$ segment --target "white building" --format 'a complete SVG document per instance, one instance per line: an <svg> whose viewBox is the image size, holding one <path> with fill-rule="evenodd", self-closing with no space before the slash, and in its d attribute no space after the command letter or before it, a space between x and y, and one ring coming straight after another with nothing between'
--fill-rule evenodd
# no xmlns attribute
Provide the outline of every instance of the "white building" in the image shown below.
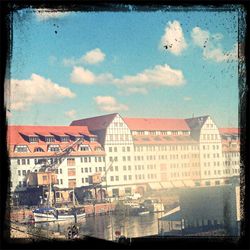
<svg viewBox="0 0 250 250"><path fill-rule="evenodd" d="M109 195L115 196L138 192L142 193L148 190L157 190L183 187L219 185L226 184L231 176L239 176L240 171L239 136L239 129L219 129L210 116L205 116L186 119L144 118L122 118L118 113L73 121L70 126L9 126L8 133L8 140L11 176L11 191L25 190L28 173L33 170L35 166L40 166L43 160L47 159L51 162L59 161L58 155L71 145L72 150L69 154L62 158L57 170L58 188L89 187L89 176L100 171L103 178L103 187L108 189ZM80 137L82 142L76 143Z"/></svg>
<svg viewBox="0 0 250 250"><path fill-rule="evenodd" d="M8 146L10 161L10 167L11 179L10 181L11 191L20 191L26 189L27 185L27 179L30 172L39 171L39 169L48 158L49 163L57 162L58 166L56 170L58 183L56 184L60 188L70 188L89 185L89 176L96 172L105 173L105 152L101 145L96 140L96 135L93 135L89 132L87 127L53 126L8 126ZM71 152L64 157L58 157L66 147L70 147ZM75 143L78 139L82 139L79 143Z"/></svg>
<svg viewBox="0 0 250 250"><path fill-rule="evenodd" d="M108 172L107 177L107 184L112 190L112 194L117 194L121 195L125 192L134 191L144 192L148 187L155 189L201 185L220 185L228 182L227 178L232 176L232 170L228 171L228 165L234 163L228 163L229 156L239 157L239 154L226 153L225 148L225 141L220 132L217 126L213 121L210 116L205 116L186 119L142 118L124 118L123 120L119 114L111 114L102 116L78 120L71 123L72 126L82 125L87 126L92 133L97 135L106 152L106 161L109 165L114 158L114 163ZM234 161L235 170L234 174L239 175L239 158ZM236 142L238 146L239 141Z"/></svg>

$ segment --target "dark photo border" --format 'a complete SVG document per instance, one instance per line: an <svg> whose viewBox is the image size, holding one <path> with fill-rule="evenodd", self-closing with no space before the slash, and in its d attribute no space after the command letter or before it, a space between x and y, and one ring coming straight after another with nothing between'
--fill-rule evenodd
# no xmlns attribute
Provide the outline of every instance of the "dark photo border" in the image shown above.
<svg viewBox="0 0 250 250"><path fill-rule="evenodd" d="M250 175L248 166L250 153L249 144L249 124L246 119L249 112L249 88L248 84L249 74L247 68L249 64L249 25L249 12L248 1L221 1L186 1L182 0L168 1L147 1L143 0L139 1L83 1L78 0L64 1L27 1L12 0L14 1L0 1L0 18L1 31L0 35L1 61L1 92L2 96L1 101L1 148L0 187L1 210L0 227L0 247L3 249L19 249L23 248L28 249L121 249L127 248L134 249L206 249L250 249L249 226L249 213L250 209L247 201L249 192L249 179ZM239 35L238 40L241 45L239 53L243 57L239 61L239 120L241 151L240 150L241 162L244 167L241 172L241 206L243 213L243 220L241 226L241 235L239 239L232 237L164 237L153 237L133 238L124 242L119 244L112 242L89 237L84 240L64 241L49 241L43 240L34 242L18 239L10 239L10 226L9 203L8 199L10 171L6 136L7 132L7 124L6 109L4 103L4 83L6 79L10 79L10 64L12 56L13 32L12 25L14 12L24 8L48 8L57 10L86 11L129 11L132 5L134 11L154 11L160 9L168 8L189 10L193 8L203 8L207 10L215 8L219 10L227 9L228 10L237 8L241 12L239 22Z"/></svg>

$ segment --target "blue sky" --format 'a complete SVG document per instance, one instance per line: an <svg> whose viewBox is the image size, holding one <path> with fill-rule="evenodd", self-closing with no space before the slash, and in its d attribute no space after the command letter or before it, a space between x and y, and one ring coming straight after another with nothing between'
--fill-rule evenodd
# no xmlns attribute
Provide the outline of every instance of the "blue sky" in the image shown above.
<svg viewBox="0 0 250 250"><path fill-rule="evenodd" d="M121 12L74 12L66 13L37 11L28 9L14 13L13 30L13 54L11 64L9 123L16 124L67 125L73 120L88 117L117 112L126 117L162 117L185 118L202 115L211 115L218 126L224 127L238 126L238 62L237 57L238 35L238 11L185 11Z"/></svg>

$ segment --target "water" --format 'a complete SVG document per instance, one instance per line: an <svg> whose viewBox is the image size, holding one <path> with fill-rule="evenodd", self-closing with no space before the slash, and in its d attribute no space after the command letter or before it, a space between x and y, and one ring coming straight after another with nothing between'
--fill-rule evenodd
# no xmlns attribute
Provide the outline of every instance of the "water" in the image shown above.
<svg viewBox="0 0 250 250"><path fill-rule="evenodd" d="M79 235L81 236L85 235L108 240L115 240L115 231L120 231L122 235L130 238L135 237L139 237L153 235L158 234L158 222L157 218L161 216L158 212L158 214L150 214L139 216L110 215L103 215L92 217L88 217L83 220L77 223L79 230ZM64 234L67 232L67 228L73 225L73 223L59 222L55 222L53 223L42 223L34 225L38 228L48 229L49 231L60 232Z"/></svg>

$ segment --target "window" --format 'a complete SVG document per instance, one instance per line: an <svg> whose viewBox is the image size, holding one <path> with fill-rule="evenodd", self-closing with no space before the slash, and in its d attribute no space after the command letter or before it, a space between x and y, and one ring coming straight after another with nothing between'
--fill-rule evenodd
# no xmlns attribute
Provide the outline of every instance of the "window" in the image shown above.
<svg viewBox="0 0 250 250"><path fill-rule="evenodd" d="M123 170L126 171L127 170L126 166L123 166Z"/></svg>
<svg viewBox="0 0 250 250"><path fill-rule="evenodd" d="M99 167L99 171L101 172L102 171L102 167Z"/></svg>
<svg viewBox="0 0 250 250"><path fill-rule="evenodd" d="M86 184L87 183L89 182L88 177L85 178L85 179Z"/></svg>
<svg viewBox="0 0 250 250"><path fill-rule="evenodd" d="M88 173L88 168L85 168L85 173Z"/></svg>
<svg viewBox="0 0 250 250"><path fill-rule="evenodd" d="M130 152L130 147L127 147L127 151Z"/></svg>
<svg viewBox="0 0 250 250"><path fill-rule="evenodd" d="M124 175L124 181L128 180L127 179L127 175Z"/></svg>
<svg viewBox="0 0 250 250"><path fill-rule="evenodd" d="M21 176L21 172L22 171L18 170L18 176Z"/></svg>
<svg viewBox="0 0 250 250"><path fill-rule="evenodd" d="M44 152L44 150L40 147L36 147L34 150L34 152Z"/></svg>
<svg viewBox="0 0 250 250"><path fill-rule="evenodd" d="M63 182L63 179L60 179L60 183L62 186Z"/></svg>
<svg viewBox="0 0 250 250"><path fill-rule="evenodd" d="M61 175L62 173L62 169L59 169L60 173Z"/></svg>
<svg viewBox="0 0 250 250"><path fill-rule="evenodd" d="M109 152L112 152L112 147L109 147Z"/></svg>
<svg viewBox="0 0 250 250"><path fill-rule="evenodd" d="M15 152L28 152L28 147L24 145L22 146L20 145L15 147Z"/></svg>
<svg viewBox="0 0 250 250"><path fill-rule="evenodd" d="M88 145L80 145L79 150L82 151L90 151L90 149Z"/></svg>
<svg viewBox="0 0 250 250"><path fill-rule="evenodd" d="M24 159L22 159L22 165L25 165L26 164L26 160Z"/></svg>
<svg viewBox="0 0 250 250"><path fill-rule="evenodd" d="M45 138L45 142L54 142L55 140L55 138L53 137L46 136Z"/></svg>
<svg viewBox="0 0 250 250"><path fill-rule="evenodd" d="M67 161L67 166L75 166L75 158L68 158Z"/></svg>
<svg viewBox="0 0 250 250"><path fill-rule="evenodd" d="M17 162L18 165L20 165L20 159L18 159Z"/></svg>
<svg viewBox="0 0 250 250"><path fill-rule="evenodd" d="M55 152L61 151L60 150L59 145L50 145L48 151Z"/></svg>
<svg viewBox="0 0 250 250"><path fill-rule="evenodd" d="M119 176L117 176L115 177L116 181L119 181Z"/></svg>
<svg viewBox="0 0 250 250"><path fill-rule="evenodd" d="M114 176L110 176L110 181L114 181Z"/></svg>
<svg viewBox="0 0 250 250"><path fill-rule="evenodd" d="M26 176L26 170L23 170L22 173L23 176Z"/></svg>
<svg viewBox="0 0 250 250"><path fill-rule="evenodd" d="M128 155L127 160L130 161L131 159L130 155L129 157Z"/></svg>
<svg viewBox="0 0 250 250"><path fill-rule="evenodd" d="M114 152L117 152L117 147L114 147Z"/></svg>
<svg viewBox="0 0 250 250"><path fill-rule="evenodd" d="M75 168L68 168L68 176L75 176L76 175L76 171Z"/></svg>

